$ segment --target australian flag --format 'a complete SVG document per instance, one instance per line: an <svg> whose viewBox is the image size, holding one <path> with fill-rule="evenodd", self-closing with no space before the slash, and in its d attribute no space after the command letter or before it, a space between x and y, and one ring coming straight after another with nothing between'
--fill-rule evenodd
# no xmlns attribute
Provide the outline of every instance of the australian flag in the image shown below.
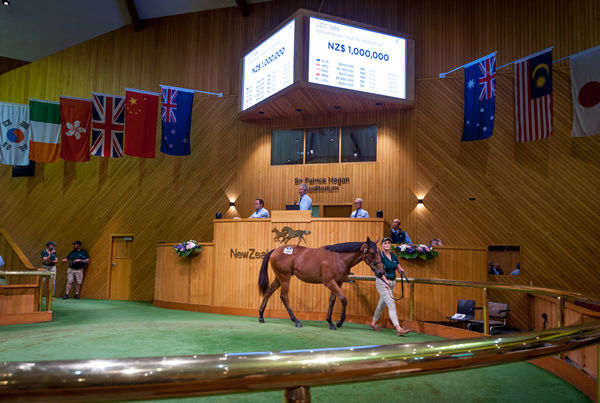
<svg viewBox="0 0 600 403"><path fill-rule="evenodd" d="M464 68L465 76L464 123L463 128L462 141L468 141L485 139L492 136L495 116L495 88L496 66L496 53L493 53L469 65Z"/></svg>
<svg viewBox="0 0 600 403"><path fill-rule="evenodd" d="M166 154L178 156L190 155L190 140L191 120L194 91L192 90L165 86L161 86L161 103L162 125L162 138L160 151Z"/></svg>

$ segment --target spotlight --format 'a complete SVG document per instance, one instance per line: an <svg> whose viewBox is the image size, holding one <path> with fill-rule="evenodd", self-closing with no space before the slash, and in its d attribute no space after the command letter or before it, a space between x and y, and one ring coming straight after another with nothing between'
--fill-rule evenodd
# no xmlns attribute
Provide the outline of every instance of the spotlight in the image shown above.
<svg viewBox="0 0 600 403"><path fill-rule="evenodd" d="M230 201L229 204L230 207L235 207L235 202L234 201Z"/></svg>
<svg viewBox="0 0 600 403"><path fill-rule="evenodd" d="M8 0L2 0L3 7L4 6L8 6L10 5L10 1Z"/></svg>
<svg viewBox="0 0 600 403"><path fill-rule="evenodd" d="M418 204L423 204L424 202L422 198L418 199Z"/></svg>

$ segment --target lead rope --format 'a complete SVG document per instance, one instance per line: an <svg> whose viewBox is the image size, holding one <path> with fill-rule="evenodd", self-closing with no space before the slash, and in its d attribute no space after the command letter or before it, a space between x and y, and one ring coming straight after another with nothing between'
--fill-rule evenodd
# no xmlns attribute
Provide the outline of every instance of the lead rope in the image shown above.
<svg viewBox="0 0 600 403"><path fill-rule="evenodd" d="M394 298L393 292L391 288L388 288L389 291L392 299L396 301L398 301L404 298L404 284L403 286L404 279L406 280L407 284L411 284L410 283L404 272L401 271L400 274L400 280L402 293L400 298Z"/></svg>

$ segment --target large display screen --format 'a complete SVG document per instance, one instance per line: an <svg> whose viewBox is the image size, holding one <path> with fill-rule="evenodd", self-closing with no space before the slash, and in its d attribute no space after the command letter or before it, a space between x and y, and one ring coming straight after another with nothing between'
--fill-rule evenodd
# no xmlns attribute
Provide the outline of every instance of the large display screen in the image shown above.
<svg viewBox="0 0 600 403"><path fill-rule="evenodd" d="M294 55L295 19L286 25L247 54L243 60L243 78L242 111L249 108L292 84L294 80Z"/></svg>
<svg viewBox="0 0 600 403"><path fill-rule="evenodd" d="M393 36L313 17L310 17L309 30L309 52L308 81L312 83L359 91L397 98L406 99L406 39L399 37Z"/></svg>

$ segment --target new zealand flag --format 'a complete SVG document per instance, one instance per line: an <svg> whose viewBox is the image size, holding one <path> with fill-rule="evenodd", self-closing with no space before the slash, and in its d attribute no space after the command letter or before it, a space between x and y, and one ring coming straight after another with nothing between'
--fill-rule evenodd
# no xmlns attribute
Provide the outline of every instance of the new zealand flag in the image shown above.
<svg viewBox="0 0 600 403"><path fill-rule="evenodd" d="M464 68L465 76L464 122L463 128L462 141L468 141L485 139L492 136L494 123L495 101L496 52L479 60Z"/></svg>
<svg viewBox="0 0 600 403"><path fill-rule="evenodd" d="M175 87L161 86L161 103L162 125L162 138L160 151L166 154L178 156L190 155L190 140L191 120L194 91Z"/></svg>

